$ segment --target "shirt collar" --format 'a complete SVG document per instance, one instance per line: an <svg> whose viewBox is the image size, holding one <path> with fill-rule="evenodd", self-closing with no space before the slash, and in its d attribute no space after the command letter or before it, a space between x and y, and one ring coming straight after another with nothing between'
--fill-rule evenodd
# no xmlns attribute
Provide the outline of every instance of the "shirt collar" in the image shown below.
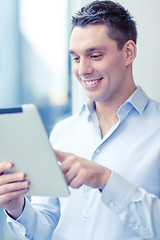
<svg viewBox="0 0 160 240"><path fill-rule="evenodd" d="M88 111L88 112L90 115L94 112L95 108L95 102L89 99L87 99L85 103L84 103L82 107L79 115L81 115L84 111Z"/></svg>
<svg viewBox="0 0 160 240"><path fill-rule="evenodd" d="M148 97L139 85L136 89L133 93L124 104L121 105L117 113L118 113L126 108L128 110L132 108L133 107L138 111L140 115L142 114L148 102ZM83 105L80 112L80 116L84 111L88 111L89 115L90 115L94 112L95 108L95 102L89 99L83 104Z"/></svg>
<svg viewBox="0 0 160 240"><path fill-rule="evenodd" d="M148 97L139 85L137 88L124 104L122 106L129 103L130 104L138 111L140 115L142 114L148 102Z"/></svg>

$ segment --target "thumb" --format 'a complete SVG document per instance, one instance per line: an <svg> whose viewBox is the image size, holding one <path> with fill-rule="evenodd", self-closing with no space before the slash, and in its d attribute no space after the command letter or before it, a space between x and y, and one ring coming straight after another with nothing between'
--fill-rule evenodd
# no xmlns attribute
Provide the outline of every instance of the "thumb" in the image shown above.
<svg viewBox="0 0 160 240"><path fill-rule="evenodd" d="M58 161L62 163L66 158L67 157L71 154L70 153L64 152L57 150L54 149L54 151L58 160Z"/></svg>

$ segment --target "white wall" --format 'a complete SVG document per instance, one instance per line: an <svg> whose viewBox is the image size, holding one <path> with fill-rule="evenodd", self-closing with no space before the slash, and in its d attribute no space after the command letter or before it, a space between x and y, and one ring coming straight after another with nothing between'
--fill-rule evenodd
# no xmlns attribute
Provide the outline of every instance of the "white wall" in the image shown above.
<svg viewBox="0 0 160 240"><path fill-rule="evenodd" d="M158 101L160 101L160 46L159 42L160 32L160 1L158 0L119 0L120 3L129 10L134 17L137 23L138 35L137 52L137 56L135 60L134 67L134 77L136 84L141 85L149 96Z"/></svg>
<svg viewBox="0 0 160 240"><path fill-rule="evenodd" d="M159 41L160 33L160 1L158 0L116 0L121 4L130 11L131 15L133 16L137 23L138 34L137 51L137 56L133 65L134 69L134 78L137 85L141 85L148 95L155 100L160 101L160 45ZM73 76L73 87L72 91L73 97L73 113L77 112L81 105L85 97L80 85ZM79 0L77 7L80 7L93 1L89 0Z"/></svg>

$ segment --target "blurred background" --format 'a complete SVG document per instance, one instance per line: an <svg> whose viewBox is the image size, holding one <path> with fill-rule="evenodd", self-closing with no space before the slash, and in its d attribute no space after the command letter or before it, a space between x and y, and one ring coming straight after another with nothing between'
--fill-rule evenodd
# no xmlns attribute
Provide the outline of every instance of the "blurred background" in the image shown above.
<svg viewBox="0 0 160 240"><path fill-rule="evenodd" d="M62 0L58 1L50 0L0 0L0 108L10 107L30 103L34 103L38 108L46 129L48 136L56 122L79 111L81 105L86 97L77 81L71 72L71 63L68 54L68 50L70 30L70 20L72 15L82 6L92 1L89 0ZM159 42L160 32L160 0L118 0L124 7L128 8L137 21L138 35L138 41L137 45L138 51L137 57L134 64L134 75L136 84L141 85L148 95L154 99L160 102L160 73L159 69L160 61L160 46ZM0 209L0 240L15 240L6 226L6 219L2 209Z"/></svg>
<svg viewBox="0 0 160 240"><path fill-rule="evenodd" d="M44 121L48 135L49 134L53 126L56 119L61 116L70 114L71 110L71 95L70 91L71 87L70 77L70 73L68 69L69 61L67 51L68 47L69 19L69 11L70 7L67 1L63 0L58 3L51 0L43 1L45 0L0 0L0 107L5 107L22 104L31 103L36 104Z"/></svg>

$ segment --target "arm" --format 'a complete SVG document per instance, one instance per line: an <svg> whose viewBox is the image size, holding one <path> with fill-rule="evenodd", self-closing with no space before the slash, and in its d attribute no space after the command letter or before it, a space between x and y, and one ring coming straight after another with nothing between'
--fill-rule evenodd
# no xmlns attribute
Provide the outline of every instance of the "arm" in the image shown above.
<svg viewBox="0 0 160 240"><path fill-rule="evenodd" d="M129 226L129 228L136 232L142 239L151 239L153 240L160 239L160 229L159 225L160 219L160 200L157 196L150 194L143 189L136 186L115 172L112 172L112 176L104 189L102 193L102 199L105 205L112 211L122 220L124 224Z"/></svg>
<svg viewBox="0 0 160 240"><path fill-rule="evenodd" d="M106 206L108 208L115 213L116 213L118 218L120 218L124 225L127 225L141 237L141 239L160 239L160 229L159 225L160 219L160 200L159 198L148 193L144 189L139 188L116 173L112 172L108 169L93 162L84 159L74 155L70 153L64 153L56 150L55 152L59 161L61 162L61 168L64 174L66 180L71 187L75 188L79 188L83 184L87 185L93 188L97 188L102 189L102 200Z"/></svg>
<svg viewBox="0 0 160 240"><path fill-rule="evenodd" d="M59 200L55 198L41 197L32 197L31 202L26 198L26 204L23 212L19 218L16 221L9 217L7 218L7 222L10 229L15 236L25 240L29 239L40 240L48 240L52 238L52 236L53 232L57 225L60 217Z"/></svg>

